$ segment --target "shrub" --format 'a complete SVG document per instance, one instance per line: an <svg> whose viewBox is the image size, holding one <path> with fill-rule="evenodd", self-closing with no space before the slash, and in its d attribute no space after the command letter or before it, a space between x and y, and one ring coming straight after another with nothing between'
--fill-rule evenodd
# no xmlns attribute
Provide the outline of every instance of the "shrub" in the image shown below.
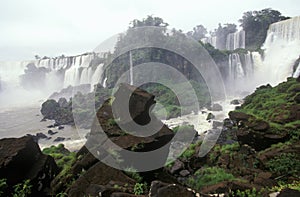
<svg viewBox="0 0 300 197"><path fill-rule="evenodd" d="M0 196L2 196L7 187L6 179L0 179Z"/></svg>
<svg viewBox="0 0 300 197"><path fill-rule="evenodd" d="M267 166L271 172L275 173L279 175L290 174L294 174L299 173L300 169L299 163L299 159L297 159L298 156L294 153L282 153L281 155L277 156L267 162Z"/></svg>
<svg viewBox="0 0 300 197"><path fill-rule="evenodd" d="M30 180L26 180L22 183L20 183L14 186L14 192L13 197L25 197L30 196L31 192L32 185L30 184Z"/></svg>
<svg viewBox="0 0 300 197"><path fill-rule="evenodd" d="M147 192L147 184L145 183L136 183L134 187L134 194L136 195L140 195L145 193L146 190Z"/></svg>

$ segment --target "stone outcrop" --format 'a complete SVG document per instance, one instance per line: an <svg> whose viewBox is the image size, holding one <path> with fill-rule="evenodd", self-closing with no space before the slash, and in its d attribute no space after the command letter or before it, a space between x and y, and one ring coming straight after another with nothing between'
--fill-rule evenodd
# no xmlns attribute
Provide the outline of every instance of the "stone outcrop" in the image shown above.
<svg viewBox="0 0 300 197"><path fill-rule="evenodd" d="M5 138L0 140L0 179L5 178L9 187L7 191L9 195L12 191L14 185L21 183L25 180L29 179L32 186L32 196L42 196L46 189L49 188L51 182L54 177L58 172L58 168L54 160L51 156L45 155L42 153L37 143L29 136L18 138Z"/></svg>

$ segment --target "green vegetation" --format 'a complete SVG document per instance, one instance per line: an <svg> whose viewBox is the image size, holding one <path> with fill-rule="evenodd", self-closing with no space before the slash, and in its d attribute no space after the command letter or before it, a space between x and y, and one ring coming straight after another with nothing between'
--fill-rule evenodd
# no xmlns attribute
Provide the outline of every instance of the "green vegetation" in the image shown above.
<svg viewBox="0 0 300 197"><path fill-rule="evenodd" d="M112 119L108 119L107 123L110 127L111 126L117 125L117 124L116 120L111 118Z"/></svg>
<svg viewBox="0 0 300 197"><path fill-rule="evenodd" d="M187 160L191 158L192 156L196 154L196 149L200 147L202 142L203 141L199 141L196 143L189 144L191 145L184 151L180 157L182 159Z"/></svg>
<svg viewBox="0 0 300 197"><path fill-rule="evenodd" d="M14 192L13 197L25 197L30 196L31 192L32 185L30 184L30 180L26 180L22 183L20 183L14 186Z"/></svg>
<svg viewBox="0 0 300 197"><path fill-rule="evenodd" d="M299 176L300 167L299 163L299 159L296 158L300 157L294 153L283 153L277 156L267 162L267 166L270 171L277 174L278 175L290 175Z"/></svg>
<svg viewBox="0 0 300 197"><path fill-rule="evenodd" d="M55 160L58 166L61 171L65 171L70 168L72 164L76 161L76 153L68 151L64 146L63 144L60 144L56 146L52 145L52 146L48 148L45 148L41 151L45 154L52 156Z"/></svg>
<svg viewBox="0 0 300 197"><path fill-rule="evenodd" d="M272 87L269 85L259 87L254 93L246 97L243 105L236 111L240 111L254 116L258 119L266 121L270 124L269 132L278 134L282 134L287 131L291 138L295 139L295 140L299 139L300 132L299 128L300 122L299 120L295 118L291 112L294 110L294 106L298 105L294 99L297 94L297 92L300 88L300 84L293 78L288 78L287 82L284 82L275 87Z"/></svg>
<svg viewBox="0 0 300 197"><path fill-rule="evenodd" d="M6 190L7 186L6 179L0 179L0 197L3 195L5 190Z"/></svg>
<svg viewBox="0 0 300 197"><path fill-rule="evenodd" d="M269 189L269 191L273 192L277 192L282 190L283 189L288 188L293 189L299 191L300 191L300 181L298 180L296 181L291 182L293 183L289 183L279 182L279 185L277 186L275 186Z"/></svg>
<svg viewBox="0 0 300 197"><path fill-rule="evenodd" d="M136 183L134 187L134 194L136 195L140 195L144 194L147 190L147 184L145 183Z"/></svg>
<svg viewBox="0 0 300 197"><path fill-rule="evenodd" d="M230 195L234 197L259 197L261 196L261 192L256 190L254 187L252 190L247 189L247 190L242 191L238 190L235 192L231 192Z"/></svg>
<svg viewBox="0 0 300 197"><path fill-rule="evenodd" d="M192 99L195 92L198 102L200 106L198 107L206 107L210 105L210 99L208 90L207 86L203 83L199 83L192 81L181 83L176 83L176 90L177 90L176 94L169 88L163 85L163 83L168 84L172 84L171 80L166 82L161 82L162 84L156 83L151 83L141 86L142 89L144 89L155 96L155 100L163 106L167 113L167 119L180 116L181 114L185 114L189 113L194 110L191 106L195 105ZM163 110L158 108L156 112L157 116L162 117ZM185 103L180 105L178 98L184 98ZM192 85L193 88L190 90L186 88L188 85Z"/></svg>
<svg viewBox="0 0 300 197"><path fill-rule="evenodd" d="M187 182L187 185L192 188L198 190L199 190L204 186L212 185L220 182L225 181L238 180L231 174L226 172L224 169L216 167L205 167L207 168L202 168L195 173L194 176L196 177L189 178Z"/></svg>
<svg viewBox="0 0 300 197"><path fill-rule="evenodd" d="M32 186L29 179L28 179L26 180L25 180L21 183L17 184L13 186L13 191L14 191L11 195L14 197L29 197L32 192ZM8 187L6 180L7 181L6 179L0 179L0 196L3 196L6 192L6 190Z"/></svg>

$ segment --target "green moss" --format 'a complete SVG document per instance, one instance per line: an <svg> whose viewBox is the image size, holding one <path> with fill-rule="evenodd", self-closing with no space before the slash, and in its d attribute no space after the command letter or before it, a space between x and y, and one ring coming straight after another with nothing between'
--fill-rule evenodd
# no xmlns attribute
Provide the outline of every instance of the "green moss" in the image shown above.
<svg viewBox="0 0 300 197"><path fill-rule="evenodd" d="M228 154L232 152L233 151L238 151L240 148L240 146L238 142L235 142L237 143L222 145L220 148L220 152L223 154Z"/></svg>
<svg viewBox="0 0 300 197"><path fill-rule="evenodd" d="M194 175L194 177L189 178L187 182L187 185L192 188L198 190L199 190L204 186L212 185L220 182L225 181L238 180L231 174L226 172L224 169L216 167L206 167L208 168L201 169L197 171Z"/></svg>
<svg viewBox="0 0 300 197"><path fill-rule="evenodd" d="M54 145L48 148L45 148L41 151L45 154L52 156L56 162L57 165L61 171L66 171L66 169L69 169L72 164L75 163L76 159L76 153L68 151L64 146L63 144L58 144L60 145L54 146Z"/></svg>

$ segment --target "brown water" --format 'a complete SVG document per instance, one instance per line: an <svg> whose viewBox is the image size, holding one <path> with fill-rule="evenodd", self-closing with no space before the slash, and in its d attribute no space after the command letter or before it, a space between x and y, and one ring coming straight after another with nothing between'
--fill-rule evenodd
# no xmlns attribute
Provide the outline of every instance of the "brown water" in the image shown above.
<svg viewBox="0 0 300 197"><path fill-rule="evenodd" d="M77 150L83 145L85 141L84 137L88 130L77 130L76 127L68 126L64 126L64 129L60 130L57 128L47 128L48 125L52 125L55 121L41 121L42 117L39 106L34 106L30 107L22 107L6 109L0 109L0 138L21 137L27 134L35 135L37 133L43 133L52 139L46 140L39 140L39 144L41 148L42 148L61 143L65 144L66 147L71 150ZM53 140L58 137L71 138L67 140L62 142L53 142ZM52 136L47 133L50 129L54 132L59 132Z"/></svg>

